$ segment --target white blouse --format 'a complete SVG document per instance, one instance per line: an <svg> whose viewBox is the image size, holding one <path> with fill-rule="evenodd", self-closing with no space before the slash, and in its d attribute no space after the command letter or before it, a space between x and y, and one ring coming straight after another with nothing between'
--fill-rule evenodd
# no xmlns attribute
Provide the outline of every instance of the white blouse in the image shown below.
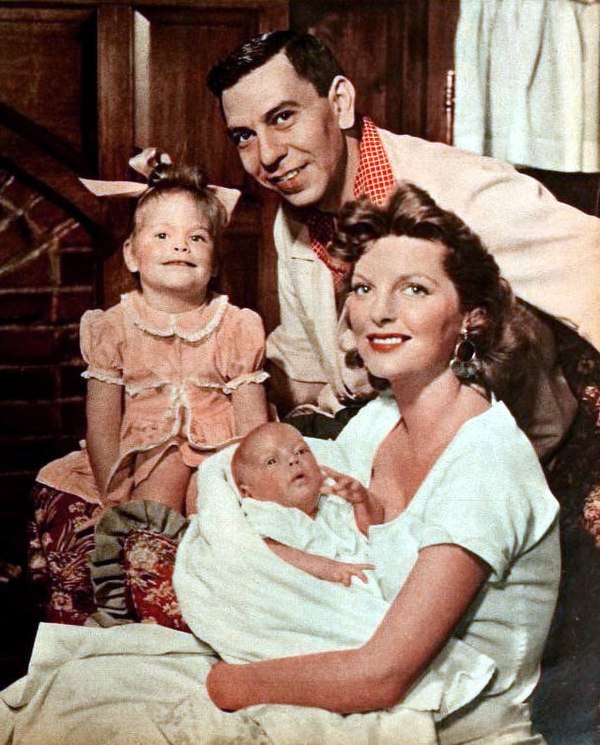
<svg viewBox="0 0 600 745"><path fill-rule="evenodd" d="M466 727L473 726L503 727L510 718L509 712L516 704L515 717L524 716L519 706L528 699L538 680L540 659L554 610L560 575L560 556L558 526L558 504L550 491L533 448L503 403L494 403L490 409L466 422L435 464L405 510L396 519L369 529L371 557L385 595L389 599L396 595L416 562L420 549L437 544L457 544L479 557L491 568L490 576L456 633L464 642L493 659L499 671L474 711L456 725L461 735L441 742L461 741ZM359 411L337 439L355 466L355 475L367 484L376 450L400 417L394 398L382 395Z"/></svg>

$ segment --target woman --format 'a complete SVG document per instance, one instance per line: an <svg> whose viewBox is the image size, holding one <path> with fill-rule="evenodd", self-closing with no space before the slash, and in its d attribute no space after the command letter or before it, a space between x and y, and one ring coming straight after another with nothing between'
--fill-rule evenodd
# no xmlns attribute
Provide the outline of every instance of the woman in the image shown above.
<svg viewBox="0 0 600 745"><path fill-rule="evenodd" d="M354 263L347 311L358 354L372 376L387 381L392 397L381 397L364 408L340 435L352 458L370 467L370 488L384 505L384 523L369 531L383 583L396 598L371 640L357 649L286 658L241 666L219 663L213 667L207 681L212 700L223 709L234 710L258 703L282 703L318 707L345 713L389 708L402 699L453 633L493 659L498 667L497 676L476 703L439 722L441 743L543 743L543 737L531 733L528 701L538 677L540 658L556 600L559 572L557 505L548 489L533 449L502 403L508 377L526 373L527 317L515 302L492 257L458 217L439 208L427 194L409 183L400 186L384 209L362 200L347 205L340 218L335 255ZM391 405L403 412L390 429L384 424Z"/></svg>

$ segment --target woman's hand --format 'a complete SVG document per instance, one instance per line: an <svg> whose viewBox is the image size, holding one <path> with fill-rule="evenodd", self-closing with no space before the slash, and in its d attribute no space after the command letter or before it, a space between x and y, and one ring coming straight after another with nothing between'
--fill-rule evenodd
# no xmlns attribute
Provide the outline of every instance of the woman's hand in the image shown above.
<svg viewBox="0 0 600 745"><path fill-rule="evenodd" d="M207 677L206 682L207 692L212 702L219 708L225 711L234 711L243 706L244 704L236 706L232 699L233 687L227 684L228 667L235 667L221 661L212 666Z"/></svg>

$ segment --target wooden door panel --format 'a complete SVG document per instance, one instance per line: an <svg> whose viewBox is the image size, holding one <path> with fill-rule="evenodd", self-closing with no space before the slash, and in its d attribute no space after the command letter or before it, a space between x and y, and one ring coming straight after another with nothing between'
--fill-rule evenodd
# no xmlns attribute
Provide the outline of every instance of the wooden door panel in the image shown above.
<svg viewBox="0 0 600 745"><path fill-rule="evenodd" d="M291 7L291 24L296 28L314 33L331 48L357 89L357 109L374 119L380 126L411 134L421 134L424 127L425 103L424 75L427 50L426 35L427 3L423 0L412 0L406 3L389 0L368 4L360 0L351 0L322 2L313 0L295 0Z"/></svg>
<svg viewBox="0 0 600 745"><path fill-rule="evenodd" d="M256 10L222 9L168 9L140 8L136 11L134 24L135 144L140 147L154 145L168 151L176 162L202 163L208 170L212 180L241 188L244 183L243 169L228 142L216 101L205 85L206 74L214 62L244 40L258 33L259 15Z"/></svg>
<svg viewBox="0 0 600 745"><path fill-rule="evenodd" d="M2 103L1 120L4 124L42 143L47 151L56 153L61 159L70 161L74 167L82 167L95 159L96 129L96 84L95 65L96 43L96 13L94 8L80 9L63 8L55 9L0 8L0 99Z"/></svg>

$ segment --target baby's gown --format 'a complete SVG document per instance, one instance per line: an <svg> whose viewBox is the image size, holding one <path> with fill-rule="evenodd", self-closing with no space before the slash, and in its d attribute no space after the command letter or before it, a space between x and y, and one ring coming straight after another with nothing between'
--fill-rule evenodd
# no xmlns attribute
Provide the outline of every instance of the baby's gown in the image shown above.
<svg viewBox="0 0 600 745"><path fill-rule="evenodd" d="M179 314L169 314L150 307L139 291L122 295L120 303L106 311L90 310L81 319L80 336L82 355L88 366L83 376L125 388L125 400L118 460L111 472L108 497L110 503L126 500L134 487L149 476L167 449L178 447L187 466L196 467L210 454L235 439L235 423L231 393L243 385L263 382L268 376L262 369L265 343L264 330L260 317L251 310L237 308L223 295L213 295L203 307ZM82 441L82 449L50 463L39 472L38 481L57 490L77 495L90 502L102 503L91 468L86 448Z"/></svg>

